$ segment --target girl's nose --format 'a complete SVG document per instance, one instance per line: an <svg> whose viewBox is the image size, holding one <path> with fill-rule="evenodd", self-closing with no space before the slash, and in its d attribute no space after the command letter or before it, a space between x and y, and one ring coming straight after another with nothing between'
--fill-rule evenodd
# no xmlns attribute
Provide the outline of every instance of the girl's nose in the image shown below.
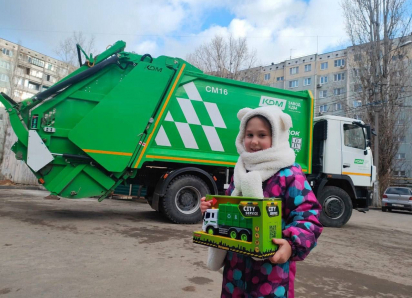
<svg viewBox="0 0 412 298"><path fill-rule="evenodd" d="M251 143L256 144L258 143L258 139L255 137L253 137Z"/></svg>

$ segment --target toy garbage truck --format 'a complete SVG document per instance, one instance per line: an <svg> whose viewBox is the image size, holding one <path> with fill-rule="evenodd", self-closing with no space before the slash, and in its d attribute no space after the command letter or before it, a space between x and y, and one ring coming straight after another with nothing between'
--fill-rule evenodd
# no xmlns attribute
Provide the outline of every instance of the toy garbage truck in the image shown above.
<svg viewBox="0 0 412 298"><path fill-rule="evenodd" d="M198 223L201 219L200 198L207 194L224 194L238 157L235 145L239 124L236 114L242 108L275 105L291 116L293 123L289 141L296 154L296 162L300 164L323 207L321 222L327 226L342 226L349 220L353 208L363 211L368 209L369 191L375 179L375 174L370 147L370 129L368 125L354 119L330 116L314 117L314 99L309 91L294 92L207 75L182 59L164 56L154 57L125 52L125 42L119 41L98 56L86 56L86 63L82 63L80 68L51 87L22 102L16 102L4 93L0 94L0 100L9 114L12 127L18 138L12 148L17 159L25 161L37 178L52 195L75 199L96 196L102 201L120 184L135 184L145 186L147 200L151 206L175 223Z"/></svg>
<svg viewBox="0 0 412 298"><path fill-rule="evenodd" d="M263 199L244 197L216 196L207 195L206 200L213 200L213 208L206 211L203 219L202 231L195 231L193 235L193 242L199 244L231 251L263 259L273 255L277 251L277 246L272 241L273 238L282 238L281 207L282 203L281 199L267 198Z"/></svg>

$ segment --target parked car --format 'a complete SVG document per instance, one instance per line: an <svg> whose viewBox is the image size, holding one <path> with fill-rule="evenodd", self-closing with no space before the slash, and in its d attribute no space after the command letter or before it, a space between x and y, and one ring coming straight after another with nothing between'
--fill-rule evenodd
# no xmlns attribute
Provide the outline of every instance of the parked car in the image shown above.
<svg viewBox="0 0 412 298"><path fill-rule="evenodd" d="M385 212L388 210L390 211L394 209L403 210L407 210L412 211L412 188L404 187L388 187L385 192L382 199L382 211Z"/></svg>

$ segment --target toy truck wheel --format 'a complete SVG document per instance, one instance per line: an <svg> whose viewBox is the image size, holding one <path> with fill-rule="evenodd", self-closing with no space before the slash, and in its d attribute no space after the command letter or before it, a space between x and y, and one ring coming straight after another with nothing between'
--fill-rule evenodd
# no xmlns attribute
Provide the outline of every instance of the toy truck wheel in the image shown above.
<svg viewBox="0 0 412 298"><path fill-rule="evenodd" d="M207 194L210 193L209 189L206 183L197 176L189 175L183 175L177 177L171 181L166 191L166 194L162 201L162 206L163 214L174 223L183 224L193 224L197 223L203 218L200 209L200 199Z"/></svg>
<svg viewBox="0 0 412 298"><path fill-rule="evenodd" d="M207 233L211 235L214 235L215 233L215 229L212 227L208 227L206 230Z"/></svg>
<svg viewBox="0 0 412 298"><path fill-rule="evenodd" d="M230 231L229 229L229 237L233 239L237 239L238 234L236 230L235 229L231 229Z"/></svg>
<svg viewBox="0 0 412 298"><path fill-rule="evenodd" d="M242 231L240 234L240 240L248 242L250 242L250 236L246 231Z"/></svg>
<svg viewBox="0 0 412 298"><path fill-rule="evenodd" d="M322 211L320 215L320 221L324 226L329 227L341 227L347 223L351 216L352 212L352 202L350 197L343 189L333 186L328 186L323 189L322 194L317 198L322 206Z"/></svg>

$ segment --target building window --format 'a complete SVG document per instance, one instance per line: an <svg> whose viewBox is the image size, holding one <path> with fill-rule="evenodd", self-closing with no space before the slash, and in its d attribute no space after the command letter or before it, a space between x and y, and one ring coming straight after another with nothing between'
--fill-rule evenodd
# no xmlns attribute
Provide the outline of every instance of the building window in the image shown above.
<svg viewBox="0 0 412 298"><path fill-rule="evenodd" d="M343 110L342 109L342 104L340 103L335 103L335 111Z"/></svg>
<svg viewBox="0 0 412 298"><path fill-rule="evenodd" d="M270 79L270 73L264 75L264 80L267 81Z"/></svg>
<svg viewBox="0 0 412 298"><path fill-rule="evenodd" d="M284 78L282 75L281 77L277 77L277 79L275 80L279 81L283 81L284 79Z"/></svg>
<svg viewBox="0 0 412 298"><path fill-rule="evenodd" d="M344 88L335 88L334 91L334 95L342 95L344 92Z"/></svg>
<svg viewBox="0 0 412 298"><path fill-rule="evenodd" d="M53 71L57 70L56 69L54 65L50 63L46 63L46 69Z"/></svg>
<svg viewBox="0 0 412 298"><path fill-rule="evenodd" d="M345 79L345 75L344 73L340 73L338 74L334 74L334 79L335 83L337 81L341 81Z"/></svg>
<svg viewBox="0 0 412 298"><path fill-rule="evenodd" d="M305 72L310 72L311 70L311 64L306 64L305 67Z"/></svg>
<svg viewBox="0 0 412 298"><path fill-rule="evenodd" d="M321 70L329 69L328 68L328 62L325 62L321 63Z"/></svg>
<svg viewBox="0 0 412 298"><path fill-rule="evenodd" d="M10 69L10 63L2 60L0 60L0 67L3 68L4 68L8 70Z"/></svg>
<svg viewBox="0 0 412 298"><path fill-rule="evenodd" d="M5 74L0 74L0 81L9 82L9 77Z"/></svg>
<svg viewBox="0 0 412 298"><path fill-rule="evenodd" d="M9 56L9 57L13 57L13 51L5 48L1 48L3 49L1 50L3 54Z"/></svg>
<svg viewBox="0 0 412 298"><path fill-rule="evenodd" d="M340 67L345 65L345 59L339 59L334 61L334 66L336 67Z"/></svg>
<svg viewBox="0 0 412 298"><path fill-rule="evenodd" d="M393 176L403 177L406 176L406 172L404 171L398 170L394 170L393 172Z"/></svg>
<svg viewBox="0 0 412 298"><path fill-rule="evenodd" d="M327 90L321 90L319 93L319 98L326 98L327 96Z"/></svg>
<svg viewBox="0 0 412 298"><path fill-rule="evenodd" d="M43 73L40 71L36 71L38 70L31 69L30 71L30 75L38 78L42 78L43 77Z"/></svg>
<svg viewBox="0 0 412 298"><path fill-rule="evenodd" d="M289 88L293 88L298 87L298 80L292 80L294 81L289 81Z"/></svg>
<svg viewBox="0 0 412 298"><path fill-rule="evenodd" d="M308 86L311 85L311 78L305 78L304 81L304 86Z"/></svg>
<svg viewBox="0 0 412 298"><path fill-rule="evenodd" d="M327 105L326 104L324 105L319 106L319 112L322 113L327 112Z"/></svg>
<svg viewBox="0 0 412 298"><path fill-rule="evenodd" d="M354 108L361 107L362 106L362 102L359 100L355 100L357 101L353 101L353 106Z"/></svg>
<svg viewBox="0 0 412 298"><path fill-rule="evenodd" d="M36 65L40 67L44 67L45 64L43 60L29 56L28 57L28 62L32 64Z"/></svg>
<svg viewBox="0 0 412 298"><path fill-rule="evenodd" d="M294 67L290 68L290 75L298 74L299 72L299 67Z"/></svg>
<svg viewBox="0 0 412 298"><path fill-rule="evenodd" d="M353 74L355 77L359 77L359 73L360 73L359 69L354 68L353 70Z"/></svg>
<svg viewBox="0 0 412 298"><path fill-rule="evenodd" d="M395 158L398 159L405 159L406 155L405 153L399 153L397 154L396 154Z"/></svg>
<svg viewBox="0 0 412 298"><path fill-rule="evenodd" d="M354 61L361 61L361 54L355 54L354 57Z"/></svg>
<svg viewBox="0 0 412 298"><path fill-rule="evenodd" d="M320 84L324 84L328 82L328 76L321 76L320 79Z"/></svg>
<svg viewBox="0 0 412 298"><path fill-rule="evenodd" d="M40 85L32 82L29 82L28 84L28 88L34 90L39 91L40 89Z"/></svg>

